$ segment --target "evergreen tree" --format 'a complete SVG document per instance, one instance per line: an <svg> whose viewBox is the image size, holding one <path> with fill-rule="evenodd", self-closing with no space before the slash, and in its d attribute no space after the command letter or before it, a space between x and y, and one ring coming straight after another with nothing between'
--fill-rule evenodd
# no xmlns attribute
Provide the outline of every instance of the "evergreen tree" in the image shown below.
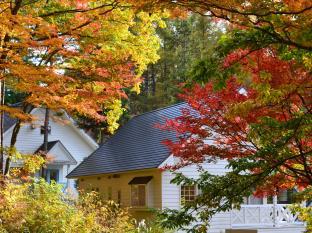
<svg viewBox="0 0 312 233"><path fill-rule="evenodd" d="M179 19L167 20L167 27L158 30L158 35L161 40L161 47L159 52L160 58L157 63L149 65L147 70L143 75L144 80L141 86L141 95L131 95L128 104L129 114L133 115L169 105L178 102L177 95L180 91L181 85L188 83L193 76L192 71L195 64L200 60L211 57L213 53L213 49L224 30L224 26L214 22L209 18L194 14L183 20Z"/></svg>

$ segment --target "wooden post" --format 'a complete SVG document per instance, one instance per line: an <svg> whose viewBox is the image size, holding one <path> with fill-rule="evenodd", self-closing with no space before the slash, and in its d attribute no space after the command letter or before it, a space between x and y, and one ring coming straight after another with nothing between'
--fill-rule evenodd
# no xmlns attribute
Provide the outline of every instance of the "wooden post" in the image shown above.
<svg viewBox="0 0 312 233"><path fill-rule="evenodd" d="M49 126L49 110L47 107L45 113L44 128L44 145L43 149L44 147L44 152L47 153L48 149L48 142Z"/></svg>
<svg viewBox="0 0 312 233"><path fill-rule="evenodd" d="M44 127L44 137L43 144L44 156L46 159L46 157L48 150L48 143L49 127L49 110L47 107L45 112ZM44 167L42 167L41 172L41 177L44 178L45 178L45 174Z"/></svg>

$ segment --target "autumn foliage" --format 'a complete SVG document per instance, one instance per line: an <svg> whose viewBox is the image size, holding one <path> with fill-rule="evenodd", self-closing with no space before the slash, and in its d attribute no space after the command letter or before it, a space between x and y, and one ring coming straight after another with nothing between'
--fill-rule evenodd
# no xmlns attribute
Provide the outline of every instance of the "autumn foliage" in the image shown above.
<svg viewBox="0 0 312 233"><path fill-rule="evenodd" d="M157 3L166 7L170 6L174 8L177 7L186 11L190 11L198 13L208 17L212 17L216 20L225 20L236 26L249 29L254 29L272 38L274 43L281 43L304 49L310 50L311 52L312 47L310 35L311 31L311 22L312 8L311 1L307 0L288 0L282 1L270 0L266 1L252 0L247 1L233 0L180 0L176 1L164 0L158 0ZM148 6L150 1L145 1Z"/></svg>
<svg viewBox="0 0 312 233"><path fill-rule="evenodd" d="M160 41L155 34L157 27L164 27L160 12L149 13L139 9L137 5L129 1L91 0L76 0L36 1L19 0L0 2L0 60L1 104L0 108L1 114L6 113L17 120L11 138L9 147L13 148L22 123L32 121L31 110L35 107L42 107L51 109L55 111L64 110L73 116L83 116L98 122L107 122L110 134L114 132L119 126L117 122L123 112L121 100L127 98L126 89L138 92L141 81L140 76L149 63L157 62L158 58L157 52ZM4 96L4 86L7 90L24 95L20 108L12 107L3 102ZM6 162L5 174L9 169L9 159ZM2 152L0 160L1 166L4 161L4 156ZM3 132L3 124L1 120L1 132ZM9 158L14 156L13 154L8 154Z"/></svg>
<svg viewBox="0 0 312 233"><path fill-rule="evenodd" d="M230 78L226 83L226 87L220 90L215 90L212 82L202 86L197 85L192 89L187 91L181 97L188 103L189 107L184 109L181 117L167 121L165 128L175 130L180 138L177 142L171 141L166 142L173 154L182 160L175 168L191 164L222 159L228 160L230 168L237 174L259 178L254 185L257 189L258 194L273 194L284 189L296 187L300 189L312 184L311 147L312 143L311 132L311 87L312 83L310 73L294 62L280 60L273 49L264 49L249 53L246 57L246 52L236 51L228 55L224 62L224 66L239 62L241 66L241 72L245 74L245 78Z"/></svg>
<svg viewBox="0 0 312 233"><path fill-rule="evenodd" d="M26 93L25 103L35 106L46 106L52 109L63 109L73 114L78 113L102 121L108 118L98 113L104 108L109 110L114 101L126 97L123 89L135 87L136 91L141 81L140 76L148 64L158 59L156 52L160 43L155 34L156 26L164 26L159 15L138 11L135 5L131 5L125 1L94 1L90 0L74 1L19 1L1 3L0 26L1 30L0 51L0 77L8 88L20 93ZM11 108L5 107L3 109L14 117L22 117L20 113ZM23 120L29 120L26 116Z"/></svg>

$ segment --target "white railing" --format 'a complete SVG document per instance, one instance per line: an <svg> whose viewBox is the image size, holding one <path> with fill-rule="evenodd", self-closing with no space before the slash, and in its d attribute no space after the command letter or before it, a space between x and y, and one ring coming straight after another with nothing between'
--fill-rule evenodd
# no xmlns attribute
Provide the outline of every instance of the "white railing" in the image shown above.
<svg viewBox="0 0 312 233"><path fill-rule="evenodd" d="M275 205L271 204L266 204L264 205L242 205L240 210L235 209L231 211L231 224L234 228L235 226L252 225L263 225L274 226L272 227L290 224L303 224L298 219L297 214L293 214L288 208L288 205L280 204Z"/></svg>

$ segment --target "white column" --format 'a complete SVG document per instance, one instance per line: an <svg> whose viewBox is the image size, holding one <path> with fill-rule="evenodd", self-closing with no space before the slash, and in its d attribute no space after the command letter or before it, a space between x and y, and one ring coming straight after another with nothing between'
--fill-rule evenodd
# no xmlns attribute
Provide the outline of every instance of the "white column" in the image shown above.
<svg viewBox="0 0 312 233"><path fill-rule="evenodd" d="M247 218L247 207L245 207L243 208L244 220L244 224L247 224L248 223Z"/></svg>
<svg viewBox="0 0 312 233"><path fill-rule="evenodd" d="M70 188L70 180L67 178L66 177L69 173L70 166L68 163L67 168L66 176L65 174L64 176L67 182L66 183L66 189Z"/></svg>
<svg viewBox="0 0 312 233"><path fill-rule="evenodd" d="M277 223L278 225L277 220L277 196L275 196L277 195L273 196L273 227L277 227Z"/></svg>

